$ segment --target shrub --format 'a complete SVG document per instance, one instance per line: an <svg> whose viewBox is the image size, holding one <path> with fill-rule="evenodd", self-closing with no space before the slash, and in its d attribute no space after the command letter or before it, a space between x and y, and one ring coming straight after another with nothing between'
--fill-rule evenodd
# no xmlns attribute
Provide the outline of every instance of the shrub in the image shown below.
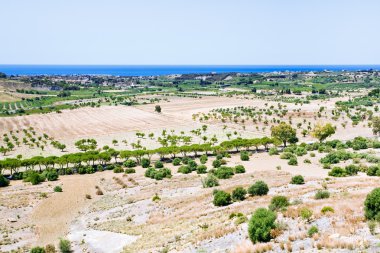
<svg viewBox="0 0 380 253"><path fill-rule="evenodd" d="M55 191L53 192L62 192L62 187L60 186L55 186L53 190Z"/></svg>
<svg viewBox="0 0 380 253"><path fill-rule="evenodd" d="M32 185L36 185L40 183L45 181L45 178L40 174L34 171L31 171L26 174L26 178L23 180L26 182L30 182Z"/></svg>
<svg viewBox="0 0 380 253"><path fill-rule="evenodd" d="M322 215L323 214L327 214L326 213L330 212L334 213L334 209L332 207L328 206L324 206L321 210Z"/></svg>
<svg viewBox="0 0 380 253"><path fill-rule="evenodd" d="M309 221L313 213L311 210L305 207L306 208L302 208L300 211L300 215L302 219Z"/></svg>
<svg viewBox="0 0 380 253"><path fill-rule="evenodd" d="M241 151L240 154L240 159L243 161L249 161L249 153L246 151Z"/></svg>
<svg viewBox="0 0 380 253"><path fill-rule="evenodd" d="M179 158L174 158L172 164L175 166L179 166L181 163L181 159Z"/></svg>
<svg viewBox="0 0 380 253"><path fill-rule="evenodd" d="M52 170L46 170L44 173L44 175L48 181L55 181L57 180L59 176L57 172L58 171Z"/></svg>
<svg viewBox="0 0 380 253"><path fill-rule="evenodd" d="M277 148L273 147L269 149L269 155L272 155L270 156L274 155L278 155L279 153Z"/></svg>
<svg viewBox="0 0 380 253"><path fill-rule="evenodd" d="M288 162L288 165L294 166L298 165L298 162L296 157L291 157Z"/></svg>
<svg viewBox="0 0 380 253"><path fill-rule="evenodd" d="M252 196L262 196L267 194L269 190L269 188L267 184L263 181L258 181L256 182L248 188L248 193Z"/></svg>
<svg viewBox="0 0 380 253"><path fill-rule="evenodd" d="M294 154L289 152L285 152L281 154L280 159L284 159L288 160L292 158L295 158Z"/></svg>
<svg viewBox="0 0 380 253"><path fill-rule="evenodd" d="M179 174L180 173L187 174L191 173L192 171L189 166L185 165L182 166L181 165L178 169Z"/></svg>
<svg viewBox="0 0 380 253"><path fill-rule="evenodd" d="M156 161L154 165L155 168L163 168L164 166L162 162L160 161Z"/></svg>
<svg viewBox="0 0 380 253"><path fill-rule="evenodd" d="M217 178L222 179L226 179L231 178L234 174L233 168L224 166L217 168L214 172L214 174Z"/></svg>
<svg viewBox="0 0 380 253"><path fill-rule="evenodd" d="M90 166L86 167L85 171L86 169L86 174L92 174L96 172L94 168L91 166Z"/></svg>
<svg viewBox="0 0 380 253"><path fill-rule="evenodd" d="M146 158L142 158L141 162L141 166L144 168L148 168L149 167L151 162L150 161L150 160Z"/></svg>
<svg viewBox="0 0 380 253"><path fill-rule="evenodd" d="M222 191L218 190L214 193L214 197L213 204L216 206L225 206L231 204L231 195L229 193Z"/></svg>
<svg viewBox="0 0 380 253"><path fill-rule="evenodd" d="M59 250L60 248L61 253L70 253L72 252L71 247L71 245L70 241L64 239L60 239L59 246Z"/></svg>
<svg viewBox="0 0 380 253"><path fill-rule="evenodd" d="M273 211L283 210L287 207L289 206L289 202L287 198L288 197L282 196L274 196L271 200L271 202L269 206L269 209Z"/></svg>
<svg viewBox="0 0 380 253"><path fill-rule="evenodd" d="M45 249L46 253L56 253L56 249L54 245L53 244L50 244L46 245Z"/></svg>
<svg viewBox="0 0 380 253"><path fill-rule="evenodd" d="M201 164L205 164L208 160L208 159L207 155L202 155L200 158L200 162Z"/></svg>
<svg viewBox="0 0 380 253"><path fill-rule="evenodd" d="M234 170L236 174L243 173L247 172L246 171L244 166L242 165L237 165L236 167L235 165L235 170Z"/></svg>
<svg viewBox="0 0 380 253"><path fill-rule="evenodd" d="M124 172L124 169L123 168L119 166L115 166L113 170L114 173L120 173ZM130 167L129 169L131 169Z"/></svg>
<svg viewBox="0 0 380 253"><path fill-rule="evenodd" d="M161 200L162 199L158 196L157 192L152 198L152 201L156 202Z"/></svg>
<svg viewBox="0 0 380 253"><path fill-rule="evenodd" d="M193 160L189 160L187 165L188 165L191 170L191 171L195 171L197 168L197 163Z"/></svg>
<svg viewBox="0 0 380 253"><path fill-rule="evenodd" d="M198 165L196 170L197 172L197 174L203 174L207 173L207 166L202 164L203 165Z"/></svg>
<svg viewBox="0 0 380 253"><path fill-rule="evenodd" d="M346 174L351 176L353 175L357 175L357 174L359 171L359 167L355 165L352 164L345 167Z"/></svg>
<svg viewBox="0 0 380 253"><path fill-rule="evenodd" d="M315 195L315 199L325 199L330 197L330 193L328 191L324 190L318 190Z"/></svg>
<svg viewBox="0 0 380 253"><path fill-rule="evenodd" d="M132 160L133 159L128 159L128 160L124 162L124 166L129 168L136 167L137 164L136 161Z"/></svg>
<svg viewBox="0 0 380 253"><path fill-rule="evenodd" d="M276 214L270 210L269 210L265 208L258 208L252 216L248 224L248 234L250 239L253 243L260 242L266 242L270 241L271 237L271 233L270 235L271 230L275 228L275 226Z"/></svg>
<svg viewBox="0 0 380 253"><path fill-rule="evenodd" d="M9 185L9 180L2 175L0 173L0 187L5 187Z"/></svg>
<svg viewBox="0 0 380 253"><path fill-rule="evenodd" d="M131 174L136 172L137 171L133 168L126 168L124 172L127 174Z"/></svg>
<svg viewBox="0 0 380 253"><path fill-rule="evenodd" d="M182 158L182 162L183 164L187 164L190 159L190 158L186 156Z"/></svg>
<svg viewBox="0 0 380 253"><path fill-rule="evenodd" d="M42 247L40 247L36 246L38 247L33 247L30 251L30 253L45 253L46 252L44 248Z"/></svg>
<svg viewBox="0 0 380 253"><path fill-rule="evenodd" d="M171 178L171 170L167 168L163 168L157 169L151 167L147 169L145 173L145 176L156 180L161 180L165 178Z"/></svg>
<svg viewBox="0 0 380 253"><path fill-rule="evenodd" d="M370 192L367 196L364 203L365 218L369 220L375 220L380 221L380 188L376 188Z"/></svg>
<svg viewBox="0 0 380 253"><path fill-rule="evenodd" d="M218 186L219 184L218 180L214 175L210 174L208 174L207 177L203 178L202 180L202 184L204 188L208 188Z"/></svg>
<svg viewBox="0 0 380 253"><path fill-rule="evenodd" d="M345 169L339 167L335 167L330 171L329 171L328 175L330 176L337 177L345 177L347 175Z"/></svg>
<svg viewBox="0 0 380 253"><path fill-rule="evenodd" d="M304 180L303 176L301 175L295 175L297 176L293 176L291 180L291 184L295 184L300 185L305 183Z"/></svg>
<svg viewBox="0 0 380 253"><path fill-rule="evenodd" d="M377 171L380 171L379 166L375 165L371 166L367 169L367 175L370 176L375 176L377 175Z"/></svg>
<svg viewBox="0 0 380 253"><path fill-rule="evenodd" d="M311 161L309 159L305 159L304 162L306 164L311 164Z"/></svg>
<svg viewBox="0 0 380 253"><path fill-rule="evenodd" d="M319 232L317 231L319 231L317 226L314 226L310 227L310 228L307 233L308 233L308 236L311 237L315 234Z"/></svg>
<svg viewBox="0 0 380 253"><path fill-rule="evenodd" d="M212 162L212 166L215 168L219 168L222 164L220 159L217 159Z"/></svg>
<svg viewBox="0 0 380 253"><path fill-rule="evenodd" d="M235 201L241 201L245 199L245 194L246 196L247 192L243 187L238 187L234 189L232 193L232 200Z"/></svg>

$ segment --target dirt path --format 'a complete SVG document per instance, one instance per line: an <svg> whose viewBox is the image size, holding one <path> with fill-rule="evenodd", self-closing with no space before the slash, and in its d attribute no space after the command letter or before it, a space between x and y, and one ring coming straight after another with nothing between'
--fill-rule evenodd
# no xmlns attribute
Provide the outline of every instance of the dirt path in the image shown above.
<svg viewBox="0 0 380 253"><path fill-rule="evenodd" d="M81 175L61 176L60 181L64 192L54 194L45 200L36 208L31 217L32 223L36 225L36 231L38 235L37 244L43 245L56 242L59 237L63 237L68 231L68 228L71 222L78 214L82 210L98 198L95 194L95 186L100 182L101 178L112 174L105 172L103 173L97 173L90 175ZM85 194L90 194L93 198L90 200L85 198Z"/></svg>

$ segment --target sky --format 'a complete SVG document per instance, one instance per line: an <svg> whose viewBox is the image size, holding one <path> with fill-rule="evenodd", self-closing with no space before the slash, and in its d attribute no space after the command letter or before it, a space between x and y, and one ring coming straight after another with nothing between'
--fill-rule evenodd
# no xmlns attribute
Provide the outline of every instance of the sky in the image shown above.
<svg viewBox="0 0 380 253"><path fill-rule="evenodd" d="M128 65L238 65L357 64L380 64L380 0L374 0L137 0L0 0L0 64L95 64Z"/></svg>

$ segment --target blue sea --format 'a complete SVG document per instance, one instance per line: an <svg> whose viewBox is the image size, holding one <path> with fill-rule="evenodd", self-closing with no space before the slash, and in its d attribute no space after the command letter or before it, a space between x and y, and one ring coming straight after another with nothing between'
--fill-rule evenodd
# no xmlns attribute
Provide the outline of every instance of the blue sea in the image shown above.
<svg viewBox="0 0 380 253"><path fill-rule="evenodd" d="M238 73L264 73L282 71L322 71L326 70L331 71L338 71L347 70L351 71L360 70L370 70L368 69L380 70L380 65L0 65L0 71L8 75L101 75L124 76L153 76L175 74L206 73L214 72L219 73L237 72Z"/></svg>

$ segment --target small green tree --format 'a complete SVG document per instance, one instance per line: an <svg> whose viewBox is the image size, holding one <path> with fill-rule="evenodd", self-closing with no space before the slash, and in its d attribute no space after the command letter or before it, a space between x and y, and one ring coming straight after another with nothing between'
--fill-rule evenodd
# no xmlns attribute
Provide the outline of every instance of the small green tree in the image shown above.
<svg viewBox="0 0 380 253"><path fill-rule="evenodd" d="M270 241L271 237L271 230L275 228L275 226L276 214L270 210L269 210L265 208L258 208L252 216L248 224L248 234L250 239L253 243L260 242L266 242Z"/></svg>
<svg viewBox="0 0 380 253"><path fill-rule="evenodd" d="M304 180L303 176L301 175L295 175L297 176L293 176L291 180L291 184L295 184L300 185L305 183Z"/></svg>
<svg viewBox="0 0 380 253"><path fill-rule="evenodd" d="M365 217L366 219L371 220L375 220L380 221L380 188L376 188L373 190L368 194L364 203Z"/></svg>
<svg viewBox="0 0 380 253"><path fill-rule="evenodd" d="M247 193L247 191L242 187L238 187L234 189L232 193L232 200L235 201L240 201L244 200Z"/></svg>
<svg viewBox="0 0 380 253"><path fill-rule="evenodd" d="M59 244L59 248L61 252L62 253L70 253L72 252L71 248L71 244L70 241L61 238Z"/></svg>
<svg viewBox="0 0 380 253"><path fill-rule="evenodd" d="M214 197L213 204L216 206L225 206L231 204L231 195L228 193L220 190L216 190L214 193Z"/></svg>
<svg viewBox="0 0 380 253"><path fill-rule="evenodd" d="M287 144L288 143L296 143L298 140L296 134L296 130L292 128L292 126L283 122L276 126L273 126L271 129L271 133L272 137L274 137L282 141L284 145L285 148Z"/></svg>
<svg viewBox="0 0 380 253"><path fill-rule="evenodd" d="M320 124L317 124L311 134L312 134L312 136L316 138L321 142L322 142L330 136L334 134L335 132L335 127L330 123L328 123L324 125Z"/></svg>
<svg viewBox="0 0 380 253"><path fill-rule="evenodd" d="M269 190L269 188L267 184L263 181L258 181L256 182L248 188L248 193L252 196L262 196L267 194Z"/></svg>

